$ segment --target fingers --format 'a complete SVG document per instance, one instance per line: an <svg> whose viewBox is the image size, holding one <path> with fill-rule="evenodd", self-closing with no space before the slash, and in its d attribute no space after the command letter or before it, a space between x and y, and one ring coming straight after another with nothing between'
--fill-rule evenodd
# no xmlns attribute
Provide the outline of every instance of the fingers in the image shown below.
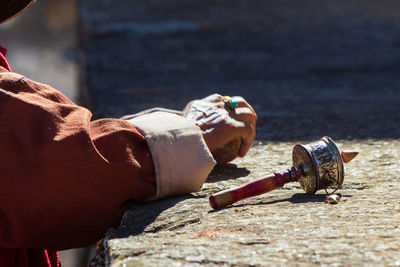
<svg viewBox="0 0 400 267"><path fill-rule="evenodd" d="M244 157L247 153L251 147L256 135L255 123L248 123L240 121L236 121L234 124L235 129L237 133L241 139L241 146L238 154L240 157Z"/></svg>
<svg viewBox="0 0 400 267"><path fill-rule="evenodd" d="M243 97L239 96L234 96L230 98L235 102L237 103L237 107L236 108L246 107L249 108L254 116L255 120L257 120L257 116L256 113L253 108ZM219 94L213 94L209 96L208 96L203 99L212 103L227 103L226 99L221 95Z"/></svg>
<svg viewBox="0 0 400 267"><path fill-rule="evenodd" d="M204 98L203 99L203 100L208 101L212 103L215 103L220 102L224 100L224 97L219 94L213 94L208 96Z"/></svg>
<svg viewBox="0 0 400 267"><path fill-rule="evenodd" d="M241 146L238 154L240 157L244 157L250 149L254 140L256 135L256 131L254 125L248 125L246 128L248 133L244 136L242 136L241 141Z"/></svg>
<svg viewBox="0 0 400 267"><path fill-rule="evenodd" d="M255 124L257 118L252 111L252 110L247 107L239 107L232 110L231 115L234 119L241 121L250 123Z"/></svg>
<svg viewBox="0 0 400 267"><path fill-rule="evenodd" d="M218 94L214 94L202 99L192 102L187 105L191 108L186 107L184 110L185 117L191 117L188 115L192 115L194 123L199 126L203 133L206 142L212 152L222 147L229 141L237 139L240 139L241 143L239 151L237 155L241 157L245 156L251 147L252 143L255 138L256 132L256 126L257 116L254 110L248 102L243 97L237 96L231 97L231 101L238 103L235 108L230 107L228 99Z"/></svg>
<svg viewBox="0 0 400 267"><path fill-rule="evenodd" d="M242 107L246 107L250 109L253 114L255 118L255 120L257 120L257 116L253 108L252 107L243 97L239 96L233 96L232 99L233 101L237 102L237 108L235 109Z"/></svg>
<svg viewBox="0 0 400 267"><path fill-rule="evenodd" d="M239 131L241 139L241 146L238 153L238 156L243 157L245 156L251 147L256 135L256 129L255 125L257 120L257 116L254 110L248 102L242 97L238 96L235 96L231 99L237 103L237 107L233 109L232 108L230 113L233 119L234 119L239 123L235 123L240 130Z"/></svg>

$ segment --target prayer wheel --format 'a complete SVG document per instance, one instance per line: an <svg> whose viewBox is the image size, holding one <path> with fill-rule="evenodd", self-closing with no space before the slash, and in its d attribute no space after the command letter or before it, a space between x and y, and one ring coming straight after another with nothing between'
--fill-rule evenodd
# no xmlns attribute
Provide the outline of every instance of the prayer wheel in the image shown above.
<svg viewBox="0 0 400 267"><path fill-rule="evenodd" d="M326 136L315 142L304 145L299 144L295 145L292 155L293 162L293 166L285 172L280 173L276 172L272 174L247 183L236 188L226 190L210 195L209 200L211 207L215 209L229 205L243 199L269 192L278 188L289 182L293 182L298 181L303 189L307 193L312 194L321 189L334 188L335 191L340 188L344 180L344 168L343 164L352 160L359 152L354 152L344 151L340 153L337 147L330 137Z"/></svg>

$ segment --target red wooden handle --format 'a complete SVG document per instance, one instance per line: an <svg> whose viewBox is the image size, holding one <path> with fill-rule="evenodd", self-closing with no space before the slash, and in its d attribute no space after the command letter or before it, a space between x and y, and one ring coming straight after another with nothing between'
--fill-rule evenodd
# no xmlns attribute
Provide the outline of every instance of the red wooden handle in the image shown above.
<svg viewBox="0 0 400 267"><path fill-rule="evenodd" d="M276 188L281 187L286 183L296 181L300 178L300 174L297 168L293 167L286 172L282 173L275 173L258 179L247 183L239 187L222 191L215 194L210 195L209 202L212 208L215 209L229 205L246 198L263 194L276 189Z"/></svg>

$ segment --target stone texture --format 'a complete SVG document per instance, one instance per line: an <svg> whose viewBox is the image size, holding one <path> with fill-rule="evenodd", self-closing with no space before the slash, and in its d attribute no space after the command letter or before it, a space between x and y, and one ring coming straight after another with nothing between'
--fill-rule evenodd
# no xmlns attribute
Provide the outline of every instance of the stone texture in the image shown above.
<svg viewBox="0 0 400 267"><path fill-rule="evenodd" d="M274 143L254 146L248 157L235 160L234 164L224 167L218 167L212 174L201 192L192 195L168 199L133 208L126 213L119 229L112 229L108 232L106 242L106 257L107 265L116 266L135 266L142 265L163 266L208 265L229 266L233 265L246 266L314 266L318 265L341 266L398 266L400 262L400 250L398 246L400 239L400 206L399 202L400 190L399 159L400 141L367 140L359 142L338 142L339 147L360 150L361 154L352 162L346 165L347 174L341 194L342 198L340 204L332 205L324 203L325 195L321 190L314 195L306 195L297 183L287 184L284 188L259 196L241 201L221 210L213 211L208 204L207 197L210 193L236 186L276 170L283 170L290 165L292 143Z"/></svg>
<svg viewBox="0 0 400 267"><path fill-rule="evenodd" d="M134 207L126 214L119 229L111 229L106 236L104 258L107 266L170 265L307 266L323 265L336 266L400 266L399 196L400 102L400 28L399 1L381 1L341 0L333 2L320 1L258 0L229 1L159 0L139 1L81 0L81 39L85 57L83 67L84 97L95 112L96 117L110 116L115 117L157 106L181 110L189 100L217 92L226 95L242 95L253 105L259 117L255 146L247 157L235 160L233 164L215 169L201 192ZM213 212L208 205L207 194L239 185L273 171L281 171L291 166L291 150L296 143L313 141L325 135L332 137L342 149L359 150L361 155L347 165L342 201L335 205L324 204L325 194L305 195L298 184L291 184L268 194L245 200L225 209Z"/></svg>

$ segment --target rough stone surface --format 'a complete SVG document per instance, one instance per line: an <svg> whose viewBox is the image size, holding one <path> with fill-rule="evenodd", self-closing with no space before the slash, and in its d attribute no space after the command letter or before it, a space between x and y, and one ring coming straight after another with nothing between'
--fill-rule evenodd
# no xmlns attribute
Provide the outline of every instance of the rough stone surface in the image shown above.
<svg viewBox="0 0 400 267"><path fill-rule="evenodd" d="M304 194L298 183L288 184L282 189L236 203L229 207L215 211L210 208L207 197L210 193L236 186L278 169L284 170L290 163L292 143L275 143L254 146L248 157L235 160L233 165L217 168L210 177L201 192L188 196L173 198L141 206L134 207L126 213L119 229L113 229L108 232L106 242L107 254L107 264L114 266L128 266L149 265L162 266L203 265L211 266L215 265L264 266L276 265L285 266L314 266L319 265L342 266L398 266L400 262L400 250L398 246L400 239L400 179L399 170L400 141L367 140L359 142L338 142L339 147L360 150L361 154L346 166L347 175L341 192L342 198L338 204L331 205L324 202L325 194L320 191L313 195Z"/></svg>
<svg viewBox="0 0 400 267"><path fill-rule="evenodd" d="M215 168L201 192L192 195L172 198L132 208L125 216L119 229L111 229L106 236L104 259L107 266L171 265L306 266L324 265L335 266L400 266L400 204L400 109L400 24L399 1L381 1L341 0L333 2L319 1L254 0L232 1L157 0L135 1L81 1L81 39L85 56L83 64L85 95L97 117L110 116L114 117L156 106L180 109L190 100L216 92L226 95L242 95L253 105L259 117L256 144L247 157L235 160L232 165ZM325 135L332 137L342 149L359 150L361 154L346 166L346 174L341 200L336 206L324 203L325 194L305 195L298 184L290 184L279 190L239 202L230 207L217 211L210 210L207 197L210 193L236 186L273 171L282 171L291 166L291 150L296 143L307 143Z"/></svg>

